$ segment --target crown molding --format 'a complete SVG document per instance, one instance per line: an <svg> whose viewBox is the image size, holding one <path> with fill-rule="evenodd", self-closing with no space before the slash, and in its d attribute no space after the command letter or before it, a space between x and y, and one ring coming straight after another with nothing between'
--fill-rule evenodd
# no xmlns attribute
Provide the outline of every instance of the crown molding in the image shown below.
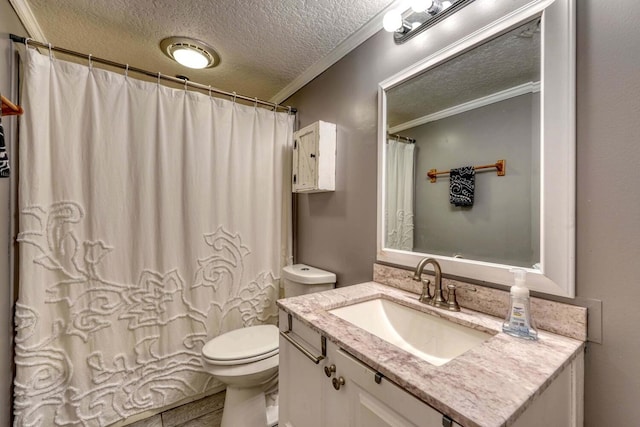
<svg viewBox="0 0 640 427"><path fill-rule="evenodd" d="M376 15L359 29L342 42L328 54L313 64L270 99L270 102L280 104L300 89L364 42L382 29L382 24L383 18L386 12L405 3L405 0L396 0Z"/></svg>
<svg viewBox="0 0 640 427"><path fill-rule="evenodd" d="M46 37L26 0L9 0L9 2L18 16L19 19L23 25L29 37L37 41L46 42Z"/></svg>
<svg viewBox="0 0 640 427"><path fill-rule="evenodd" d="M540 81L526 83L508 89L455 106L400 124L389 129L388 133L395 133L431 122L478 108L525 94L539 92L540 90Z"/></svg>

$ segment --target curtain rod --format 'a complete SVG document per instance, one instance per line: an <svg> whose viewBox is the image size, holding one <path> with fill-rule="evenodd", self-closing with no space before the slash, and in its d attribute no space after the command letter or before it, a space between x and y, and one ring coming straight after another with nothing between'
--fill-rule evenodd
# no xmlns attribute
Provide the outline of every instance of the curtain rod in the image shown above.
<svg viewBox="0 0 640 427"><path fill-rule="evenodd" d="M416 139L404 136L397 134L388 134L388 138L394 139L394 138L399 142L405 142L411 144L412 144L416 143Z"/></svg>
<svg viewBox="0 0 640 427"><path fill-rule="evenodd" d="M125 70L164 80L187 85L197 89L231 97L234 99L239 99L274 108L278 108L294 114L297 113L297 109L289 106L284 106L267 101L224 91L210 86L171 76L160 73L154 73L150 71L90 55L51 45L51 44L39 42L32 39L10 34L10 39L15 42L47 49L76 57L84 58L92 62L95 62Z"/></svg>

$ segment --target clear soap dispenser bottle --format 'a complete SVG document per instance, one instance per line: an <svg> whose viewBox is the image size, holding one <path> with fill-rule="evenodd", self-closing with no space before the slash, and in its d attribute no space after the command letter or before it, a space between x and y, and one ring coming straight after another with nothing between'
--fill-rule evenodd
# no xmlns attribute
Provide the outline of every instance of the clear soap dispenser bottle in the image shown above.
<svg viewBox="0 0 640 427"><path fill-rule="evenodd" d="M503 324L502 331L510 335L531 340L538 340L538 333L532 321L530 310L530 304L529 291L525 284L526 272L524 269L516 268L509 271L514 273L515 284L511 287L510 294L510 301L508 314Z"/></svg>

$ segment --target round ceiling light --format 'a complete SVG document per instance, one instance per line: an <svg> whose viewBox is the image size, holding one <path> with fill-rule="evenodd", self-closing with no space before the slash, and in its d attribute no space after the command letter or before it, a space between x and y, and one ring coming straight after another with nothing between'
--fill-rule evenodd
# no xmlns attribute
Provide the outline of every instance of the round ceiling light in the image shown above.
<svg viewBox="0 0 640 427"><path fill-rule="evenodd" d="M214 49L201 41L184 37L169 37L161 41L160 46L162 51L169 57L182 65L190 68L199 69L209 68L217 66L220 62L220 57Z"/></svg>

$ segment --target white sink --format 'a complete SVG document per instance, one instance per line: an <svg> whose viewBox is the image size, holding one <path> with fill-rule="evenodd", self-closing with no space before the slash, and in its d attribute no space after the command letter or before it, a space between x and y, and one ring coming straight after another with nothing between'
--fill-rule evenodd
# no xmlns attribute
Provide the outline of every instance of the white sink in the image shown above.
<svg viewBox="0 0 640 427"><path fill-rule="evenodd" d="M481 344L489 339L492 335L413 309L386 299L379 298L330 310L329 312L382 339L436 366L442 365L472 348Z"/></svg>

